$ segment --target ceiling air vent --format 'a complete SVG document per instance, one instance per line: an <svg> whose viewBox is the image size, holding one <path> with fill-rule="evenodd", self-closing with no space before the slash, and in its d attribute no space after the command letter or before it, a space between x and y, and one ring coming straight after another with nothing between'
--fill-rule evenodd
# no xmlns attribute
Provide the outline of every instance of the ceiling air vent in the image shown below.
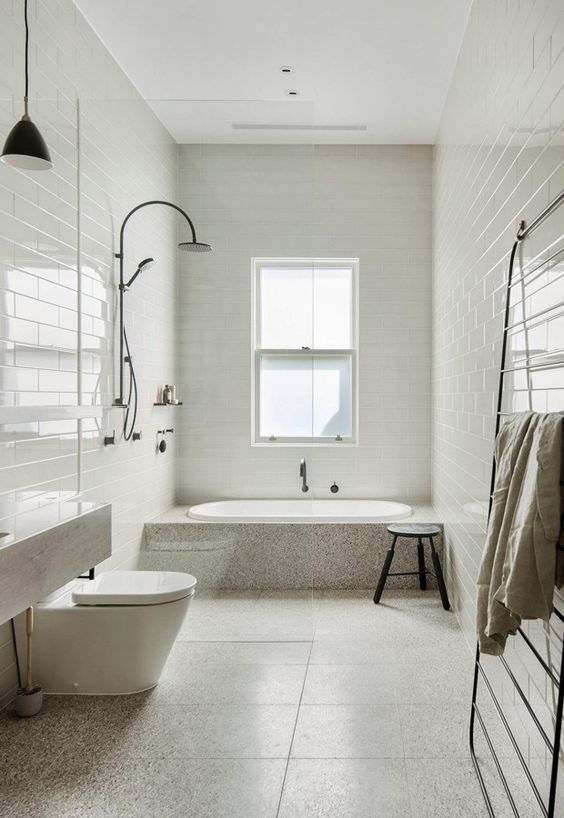
<svg viewBox="0 0 564 818"><path fill-rule="evenodd" d="M367 125L363 124L321 124L299 123L232 123L231 128L237 130L272 130L295 131L367 131Z"/></svg>

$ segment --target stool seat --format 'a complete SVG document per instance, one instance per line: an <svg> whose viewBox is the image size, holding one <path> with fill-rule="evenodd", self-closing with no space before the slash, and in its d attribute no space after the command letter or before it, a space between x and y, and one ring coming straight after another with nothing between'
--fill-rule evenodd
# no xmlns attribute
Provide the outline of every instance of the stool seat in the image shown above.
<svg viewBox="0 0 564 818"><path fill-rule="evenodd" d="M397 523L387 526L387 531L392 534L399 537L414 538L437 536L441 534L441 530L439 526L431 524L405 524Z"/></svg>

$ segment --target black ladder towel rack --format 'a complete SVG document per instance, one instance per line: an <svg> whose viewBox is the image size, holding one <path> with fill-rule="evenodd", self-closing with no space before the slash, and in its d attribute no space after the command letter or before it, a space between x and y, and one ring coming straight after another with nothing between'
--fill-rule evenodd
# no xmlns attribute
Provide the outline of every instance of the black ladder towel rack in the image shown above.
<svg viewBox="0 0 564 818"><path fill-rule="evenodd" d="M495 812L475 748L475 726L479 724L514 816L518 818L532 818L530 812L520 812L516 800L516 792L512 790L486 724L485 716L477 702L480 681L482 682L493 704L493 709L502 725L532 791L539 815L545 818L556 818L557 784L560 761L561 734L564 703L564 650L560 643L560 667L559 674L541 654L524 628L520 627L515 638L522 642L523 649L530 653L531 661L537 663L553 692L553 734L549 735L535 711L529 697L504 656L496 660L506 672L515 701L524 708L539 733L547 754L549 770L547 800L541 791L511 727L503 706L486 672L477 645L475 660L469 735L471 756L490 817L495 818ZM530 397L532 387L531 372L564 367L564 348L552 353L545 351L531 355L529 349L525 350L524 364L506 366L509 333L520 324L526 336L527 327L553 310L561 308L564 316L564 292L562 301L529 317L525 316L524 286L564 260L564 244L560 235L558 249L548 246L549 255L540 263L526 271L522 271L516 280L513 275L516 256L522 243L564 203L564 189L542 211L529 225L521 221L511 252L506 287L504 317L495 430L496 439L504 415L513 414L503 411L505 374L523 371ZM517 305L512 302L512 290L521 285L522 303L520 320L510 323L511 310ZM496 464L494 455L492 466L488 517L491 512ZM555 603L553 616L564 625L564 616ZM559 814L563 815L564 808L561 804Z"/></svg>

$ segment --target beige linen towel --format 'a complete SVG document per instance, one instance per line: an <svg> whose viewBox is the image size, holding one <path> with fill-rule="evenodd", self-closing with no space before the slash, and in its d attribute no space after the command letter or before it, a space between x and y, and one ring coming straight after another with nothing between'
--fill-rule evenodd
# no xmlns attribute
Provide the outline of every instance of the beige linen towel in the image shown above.
<svg viewBox="0 0 564 818"><path fill-rule="evenodd" d="M543 414L529 412L512 416L501 429L496 442L496 477L487 537L478 578L477 621L478 637L482 652L497 655L502 654L508 634L514 634L522 619L541 619L547 622L552 612L554 587L564 579L564 561L556 545L560 537L561 519L562 415L557 413Z"/></svg>

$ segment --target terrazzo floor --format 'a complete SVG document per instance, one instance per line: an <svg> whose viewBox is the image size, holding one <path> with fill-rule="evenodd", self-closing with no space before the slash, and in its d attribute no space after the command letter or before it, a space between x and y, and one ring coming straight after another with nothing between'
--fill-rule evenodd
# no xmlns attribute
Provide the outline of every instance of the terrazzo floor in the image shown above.
<svg viewBox="0 0 564 818"><path fill-rule="evenodd" d="M129 697L47 697L42 714L28 721L18 719L8 710L0 715L0 815L4 818L270 818L480 818L487 814L466 746L472 660L453 613L443 611L436 592L389 591L376 608L369 592L200 593L193 601L160 683L153 691ZM512 815L508 806L497 798L496 816ZM516 763L508 750L504 762L508 776ZM536 816L534 804L525 803L522 815ZM485 765L494 782L495 773Z"/></svg>

